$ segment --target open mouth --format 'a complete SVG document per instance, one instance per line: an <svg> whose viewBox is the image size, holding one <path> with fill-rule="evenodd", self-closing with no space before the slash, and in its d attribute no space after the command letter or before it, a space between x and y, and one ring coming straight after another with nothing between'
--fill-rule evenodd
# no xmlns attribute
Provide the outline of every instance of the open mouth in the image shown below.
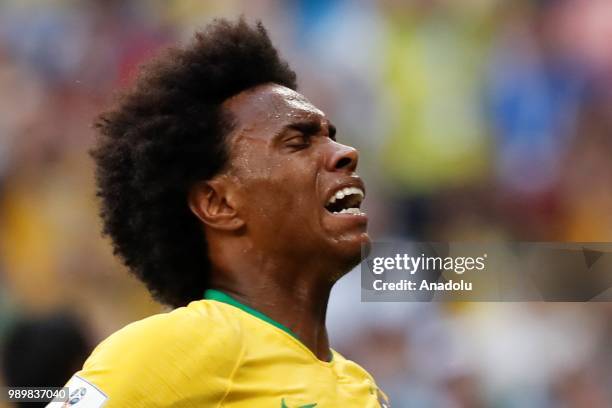
<svg viewBox="0 0 612 408"><path fill-rule="evenodd" d="M365 195L363 190L357 187L345 187L336 191L328 201L325 206L326 210L333 214L343 214L362 215L360 207Z"/></svg>

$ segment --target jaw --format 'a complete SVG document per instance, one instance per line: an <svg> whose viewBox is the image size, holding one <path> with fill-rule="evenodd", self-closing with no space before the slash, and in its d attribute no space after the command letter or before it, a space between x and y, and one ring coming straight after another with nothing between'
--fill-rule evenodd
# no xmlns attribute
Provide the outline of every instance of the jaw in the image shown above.
<svg viewBox="0 0 612 408"><path fill-rule="evenodd" d="M350 270L361 262L363 249L369 247L371 241L367 231L367 216L364 214L359 215L347 214L333 214L324 209L323 210L321 221L330 257L334 259L343 270L342 275Z"/></svg>

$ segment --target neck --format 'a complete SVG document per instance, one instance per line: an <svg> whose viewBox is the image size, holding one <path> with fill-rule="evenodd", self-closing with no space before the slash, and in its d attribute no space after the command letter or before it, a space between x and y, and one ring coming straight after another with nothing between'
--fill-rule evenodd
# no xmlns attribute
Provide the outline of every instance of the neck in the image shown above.
<svg viewBox="0 0 612 408"><path fill-rule="evenodd" d="M325 322L327 305L332 285L331 280L322 278L329 274L329 270L325 271L320 265L314 265L310 262L291 262L278 259L267 259L250 251L242 250L231 256L225 252L234 246L224 246L224 248L211 248L210 253L215 255L211 261L215 267L212 272L211 288L223 292L239 302L261 313L291 330L299 340L321 360L330 361L331 355Z"/></svg>

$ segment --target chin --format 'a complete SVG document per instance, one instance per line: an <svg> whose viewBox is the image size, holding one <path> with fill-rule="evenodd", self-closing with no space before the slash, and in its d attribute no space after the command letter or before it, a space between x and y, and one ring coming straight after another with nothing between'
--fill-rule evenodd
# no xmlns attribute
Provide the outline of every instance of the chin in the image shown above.
<svg viewBox="0 0 612 408"><path fill-rule="evenodd" d="M333 253L338 262L338 268L339 272L336 280L343 276L361 263L362 259L366 257L370 250L371 246L371 241L367 233L364 232L354 237L345 237L333 243Z"/></svg>

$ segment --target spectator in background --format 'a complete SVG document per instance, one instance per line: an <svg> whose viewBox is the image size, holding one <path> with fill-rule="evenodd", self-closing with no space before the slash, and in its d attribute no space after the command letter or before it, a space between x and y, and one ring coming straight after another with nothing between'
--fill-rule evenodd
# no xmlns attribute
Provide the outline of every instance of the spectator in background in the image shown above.
<svg viewBox="0 0 612 408"><path fill-rule="evenodd" d="M25 318L19 321L9 330L2 348L1 358L2 374L7 386L18 387L62 387L74 372L80 368L92 349L86 330L82 323L72 315L64 313L55 313L47 316ZM32 407L31 403L24 403Z"/></svg>
<svg viewBox="0 0 612 408"><path fill-rule="evenodd" d="M577 115L584 96L586 73L582 63L561 46L560 38L563 27L557 14L564 2L556 1L522 2L505 6L500 14L502 25L494 40L488 68L487 93L487 109L495 143L494 164L502 209L508 219L508 227L518 239L535 240L550 240L559 238L555 227L558 214L558 199L556 189L561 177L562 160L576 134Z"/></svg>
<svg viewBox="0 0 612 408"><path fill-rule="evenodd" d="M388 180L394 184L400 230L394 232L419 240L427 239L429 224L438 216L430 211L435 194L457 186L478 183L486 177L488 165L486 124L481 112L482 75L487 48L486 20L481 13L451 7L447 2L439 0L409 2L383 1L383 14L386 18L388 36L385 45L385 81L383 89L389 129L380 160Z"/></svg>

